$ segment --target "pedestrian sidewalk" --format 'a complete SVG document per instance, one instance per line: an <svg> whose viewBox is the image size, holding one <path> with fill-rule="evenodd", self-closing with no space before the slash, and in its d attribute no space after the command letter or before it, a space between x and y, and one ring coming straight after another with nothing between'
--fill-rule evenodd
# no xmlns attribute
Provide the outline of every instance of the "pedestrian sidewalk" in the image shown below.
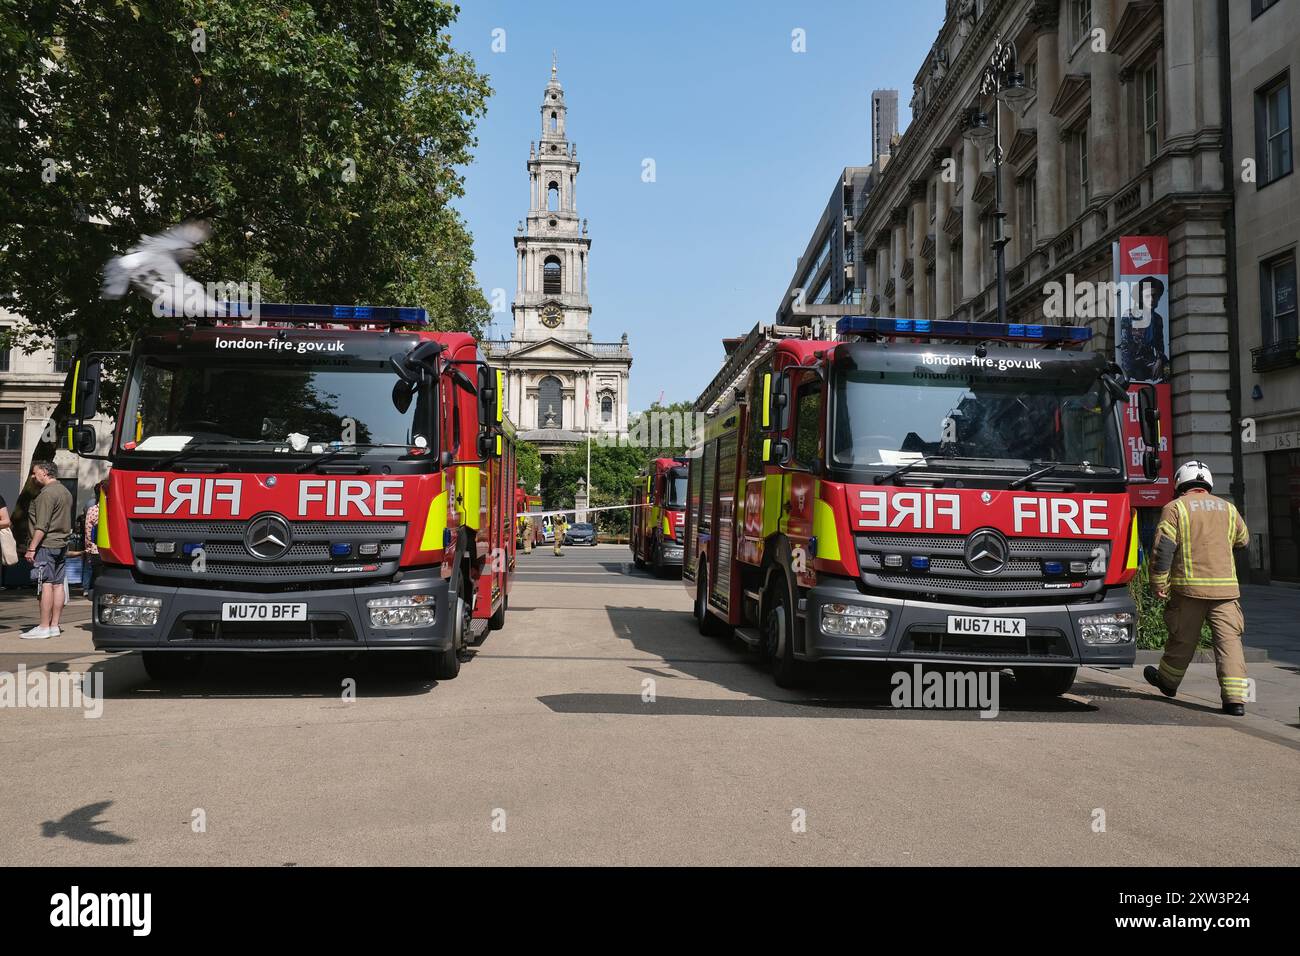
<svg viewBox="0 0 1300 956"><path fill-rule="evenodd" d="M10 638L17 639L18 633L39 625L39 605L32 587L22 588L11 587L0 590L0 636L7 645ZM80 595L80 586L74 586L72 600L64 607L60 623L65 627L89 622L92 614L91 602ZM24 644L42 643L38 642L20 642ZM14 650L11 645L7 650Z"/></svg>
<svg viewBox="0 0 1300 956"><path fill-rule="evenodd" d="M1300 590L1260 585L1242 585L1242 604L1246 625L1243 639L1248 675L1254 682L1255 700L1246 704L1249 715L1281 723L1294 730L1300 728ZM1207 709L1218 710L1221 699L1212 649L1199 650L1180 687L1177 700L1205 705ZM1113 673L1140 686L1159 699L1159 693L1145 683L1142 673L1144 665L1159 660L1159 653L1139 651L1137 666Z"/></svg>

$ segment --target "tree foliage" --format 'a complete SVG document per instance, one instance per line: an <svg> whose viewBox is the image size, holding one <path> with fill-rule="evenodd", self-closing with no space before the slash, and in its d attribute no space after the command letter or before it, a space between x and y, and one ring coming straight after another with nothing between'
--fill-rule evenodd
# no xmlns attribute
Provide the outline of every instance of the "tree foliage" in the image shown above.
<svg viewBox="0 0 1300 956"><path fill-rule="evenodd" d="M527 494L533 494L542 481L542 463L540 453L536 445L527 441L519 440L516 446L517 476L524 481Z"/></svg>
<svg viewBox="0 0 1300 956"><path fill-rule="evenodd" d="M470 235L451 203L464 190L457 166L469 162L475 124L491 91L470 57L453 49L446 32L456 8L440 0L162 0L137 2L0 0L0 76L8 93L0 98L0 174L4 183L0 223L0 304L29 319L32 339L77 334L86 346L117 346L150 317L149 304L135 293L116 303L98 297L102 264L145 234L192 217L211 221L214 235L186 270L199 281L260 281L265 300L423 305L437 327L478 331L488 311L474 277Z"/></svg>

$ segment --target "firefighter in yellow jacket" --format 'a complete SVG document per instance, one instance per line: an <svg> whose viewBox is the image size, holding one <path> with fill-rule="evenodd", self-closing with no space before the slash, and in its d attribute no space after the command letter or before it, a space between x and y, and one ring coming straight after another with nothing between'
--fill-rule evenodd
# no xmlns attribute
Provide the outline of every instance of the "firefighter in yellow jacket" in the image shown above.
<svg viewBox="0 0 1300 956"><path fill-rule="evenodd" d="M1242 644L1244 620L1240 604L1233 552L1249 543L1246 524L1232 503L1212 495L1213 481L1209 468L1202 462L1190 461L1179 467L1174 477L1176 498L1164 506L1155 536L1149 579L1156 598L1169 598L1164 614L1169 639L1158 667L1147 666L1144 671L1145 679L1168 697L1174 696L1196 651L1203 621L1209 618L1224 713L1242 716L1248 683Z"/></svg>

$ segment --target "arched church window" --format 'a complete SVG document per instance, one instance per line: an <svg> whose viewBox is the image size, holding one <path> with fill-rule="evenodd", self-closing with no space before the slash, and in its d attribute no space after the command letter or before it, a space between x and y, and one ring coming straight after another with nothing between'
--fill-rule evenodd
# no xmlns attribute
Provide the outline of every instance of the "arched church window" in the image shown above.
<svg viewBox="0 0 1300 956"><path fill-rule="evenodd" d="M557 112L553 111L550 115L550 128L553 133L558 130L558 121Z"/></svg>
<svg viewBox="0 0 1300 956"><path fill-rule="evenodd" d="M558 183L553 181L549 183L547 190L547 207L548 211L558 211L559 207L559 190Z"/></svg>
<svg viewBox="0 0 1300 956"><path fill-rule="evenodd" d="M553 376L547 376L538 383L538 428L563 428L562 386L560 380Z"/></svg>
<svg viewBox="0 0 1300 956"><path fill-rule="evenodd" d="M602 423L612 423L614 415L613 408L614 403L612 396L605 394L600 397L600 411Z"/></svg>
<svg viewBox="0 0 1300 956"><path fill-rule="evenodd" d="M561 265L559 259L554 256L550 256L545 259L543 267L543 294L558 294L562 293L561 272Z"/></svg>

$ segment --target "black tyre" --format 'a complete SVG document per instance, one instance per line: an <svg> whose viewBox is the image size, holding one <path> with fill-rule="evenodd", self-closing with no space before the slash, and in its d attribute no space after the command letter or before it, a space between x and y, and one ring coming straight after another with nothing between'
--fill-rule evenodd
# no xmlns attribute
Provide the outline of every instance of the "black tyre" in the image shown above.
<svg viewBox="0 0 1300 956"><path fill-rule="evenodd" d="M1016 689L1021 693L1033 696L1059 696L1069 692L1076 678L1077 667L1026 667L1013 669Z"/></svg>
<svg viewBox="0 0 1300 956"><path fill-rule="evenodd" d="M506 613L508 609L508 595L503 595L500 606L490 617L488 623L489 630L499 630L504 626L506 618Z"/></svg>
<svg viewBox="0 0 1300 956"><path fill-rule="evenodd" d="M776 580L771 586L767 603L768 612L764 621L763 638L763 654L770 662L775 683L781 688L797 687L805 677L806 665L795 658L793 649L796 620L788 585L783 575L778 575Z"/></svg>
<svg viewBox="0 0 1300 956"><path fill-rule="evenodd" d="M203 655L166 652L156 652L144 651L141 656L144 668L150 679L160 682L193 678L201 672L203 664Z"/></svg>
<svg viewBox="0 0 1300 956"><path fill-rule="evenodd" d="M452 619L450 623L452 638L451 646L444 650L431 650L417 652L419 658L416 672L421 677L442 681L451 680L457 677L460 671L460 650L470 644L470 628L471 610L463 588L451 603Z"/></svg>
<svg viewBox="0 0 1300 956"><path fill-rule="evenodd" d="M707 564L701 561L699 565L694 613L697 621L698 630L701 635L709 637L718 637L727 634L727 627L723 622L708 610L706 597L709 588Z"/></svg>

